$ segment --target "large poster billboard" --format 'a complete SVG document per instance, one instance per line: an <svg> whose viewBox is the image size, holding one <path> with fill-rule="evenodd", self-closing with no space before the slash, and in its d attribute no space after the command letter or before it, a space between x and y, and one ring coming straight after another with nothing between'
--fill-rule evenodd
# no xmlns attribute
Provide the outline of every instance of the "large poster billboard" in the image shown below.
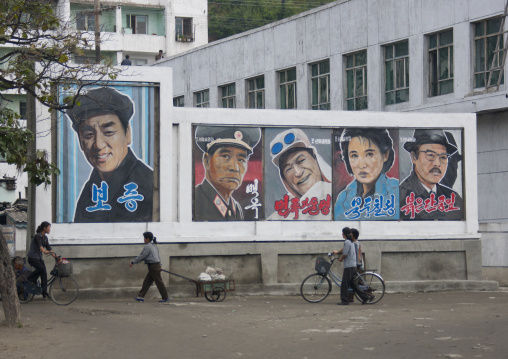
<svg viewBox="0 0 508 359"><path fill-rule="evenodd" d="M400 146L401 160L400 171L401 175L400 194L400 203L401 219L408 220L464 220L464 212L462 180L462 130L432 129L400 129Z"/></svg>
<svg viewBox="0 0 508 359"><path fill-rule="evenodd" d="M299 128L265 128L265 136L264 161L265 165L266 181L265 191L266 215L266 220L332 220L331 200L332 190L331 150L331 130L327 129Z"/></svg>
<svg viewBox="0 0 508 359"><path fill-rule="evenodd" d="M87 87L77 99L77 105L59 116L57 141L58 145L57 162L61 172L57 186L56 222L72 222L152 222L153 204L154 121L154 88L148 84L137 83L132 85L122 84Z"/></svg>
<svg viewBox="0 0 508 359"><path fill-rule="evenodd" d="M398 151L397 142L392 141L398 139L398 130L382 128L340 128L334 131L334 220L399 220L399 184Z"/></svg>
<svg viewBox="0 0 508 359"><path fill-rule="evenodd" d="M257 127L227 126L208 126L203 125L194 127L193 159L194 167L194 206L193 217L195 221L252 221L264 219L262 195L263 189L262 152L260 143L261 139L261 129Z"/></svg>

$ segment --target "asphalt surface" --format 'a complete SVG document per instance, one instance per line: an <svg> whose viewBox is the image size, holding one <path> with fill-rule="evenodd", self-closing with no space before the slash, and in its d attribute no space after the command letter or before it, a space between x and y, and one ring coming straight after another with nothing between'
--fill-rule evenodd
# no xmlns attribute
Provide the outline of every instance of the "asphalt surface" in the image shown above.
<svg viewBox="0 0 508 359"><path fill-rule="evenodd" d="M337 306L338 296L334 294L319 304L306 303L301 297L229 296L221 303L211 303L202 298L177 298L163 304L158 303L156 298L149 298L143 303L135 302L132 298L105 300L79 300L68 306L58 306L49 300L38 299L22 306L22 325L16 328L0 327L0 358L255 358L411 358L508 358L508 291L496 292L445 292L402 294L387 294L378 304ZM158 293L153 288L149 294ZM0 310L1 321L4 311Z"/></svg>

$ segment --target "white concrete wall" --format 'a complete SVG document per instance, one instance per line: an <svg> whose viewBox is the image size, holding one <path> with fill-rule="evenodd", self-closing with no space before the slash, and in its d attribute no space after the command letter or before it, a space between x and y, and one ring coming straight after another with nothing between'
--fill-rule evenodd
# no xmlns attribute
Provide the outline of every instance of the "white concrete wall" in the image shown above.
<svg viewBox="0 0 508 359"><path fill-rule="evenodd" d="M166 105L161 107L160 150L160 189L160 222L146 223L98 223L90 224L74 223L70 224L54 223L51 235L51 242L57 244L105 244L138 243L140 234L147 230L156 233L160 243L292 241L336 240L338 231L346 225L357 227L361 231L363 240L468 239L478 239L476 177L476 161L476 122L474 114L437 114L313 111L243 110L175 108ZM239 222L192 222L193 163L189 159L193 144L192 125L197 124L276 126L304 126L331 128L342 126L369 126L373 123L380 127L397 128L415 127L462 128L464 135L464 178L469 178L465 183L466 221L435 221L430 227L428 222L399 221L327 222L287 222L283 221ZM150 82L164 81L161 85L161 98L171 100L171 69L137 67L130 70L117 80L128 79L133 82L139 79ZM37 188L36 223L46 220L52 206L50 191L43 188ZM50 141L49 137L38 139L37 146L50 150ZM49 122L40 120L38 130L44 130ZM178 146L173 145L171 139L178 141ZM162 104L169 103L163 99Z"/></svg>
<svg viewBox="0 0 508 359"><path fill-rule="evenodd" d="M193 92L210 88L211 107L220 107L216 94L217 86L234 81L237 89L245 89L245 79L260 75L265 75L265 105L267 109L276 109L278 105L278 88L277 71L296 66L298 73L297 89L298 109L310 109L308 64L326 58L330 60L331 110L341 110L345 108L343 55L367 49L368 73L368 111L393 111L437 113L479 112L478 121L479 170L478 174L479 216L480 221L496 221L500 224L492 228L502 228L508 220L508 196L504 188L508 178L508 172L504 154L508 150L505 139L508 135L506 116L508 88L502 84L498 91L489 93L473 91L473 23L502 15L506 0L341 0L290 18L209 44L193 51L172 57L156 66L171 66L174 70L174 94L185 96L185 106L193 106ZM454 93L429 98L427 40L426 35L453 28L454 64ZM407 39L409 43L410 69L410 102L384 106L384 45ZM499 241L508 241L505 232L486 231L482 240L487 253L491 253L499 247ZM508 254L496 253L496 260L490 260L488 255L483 256L484 266L500 266L505 268L504 275L508 275ZM237 96L237 108L246 107L245 98ZM497 117L496 122L488 119L493 116ZM481 113L497 112L491 116Z"/></svg>

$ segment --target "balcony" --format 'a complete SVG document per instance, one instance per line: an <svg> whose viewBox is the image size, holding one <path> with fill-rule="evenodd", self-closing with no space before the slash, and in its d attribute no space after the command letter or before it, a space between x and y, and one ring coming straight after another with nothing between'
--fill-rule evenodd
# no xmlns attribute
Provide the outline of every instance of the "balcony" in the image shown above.
<svg viewBox="0 0 508 359"><path fill-rule="evenodd" d="M193 42L194 40L194 34L176 34L175 37L175 41L180 42Z"/></svg>

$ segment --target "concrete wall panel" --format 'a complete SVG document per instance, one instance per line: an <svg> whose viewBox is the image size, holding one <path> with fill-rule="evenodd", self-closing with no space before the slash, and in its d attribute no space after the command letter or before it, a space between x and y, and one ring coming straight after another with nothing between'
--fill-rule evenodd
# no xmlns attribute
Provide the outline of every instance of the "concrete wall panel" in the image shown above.
<svg viewBox="0 0 508 359"><path fill-rule="evenodd" d="M408 14L409 12L409 0L399 1L401 0L383 0L378 3L378 7L379 41L382 43L392 42L400 39L407 38L410 33L409 18Z"/></svg>
<svg viewBox="0 0 508 359"><path fill-rule="evenodd" d="M295 21L291 22L287 22L280 25L274 30L274 65L275 69L282 69L286 67L292 66L296 63L297 55L296 57L297 47L296 45L297 41L296 34L298 25L305 25Z"/></svg>
<svg viewBox="0 0 508 359"><path fill-rule="evenodd" d="M341 46L340 47L342 52L351 52L366 47L368 43L368 25L365 21L365 16L368 12L367 7L367 2L362 0L363 1L356 1L344 3L340 7L340 29L339 38L341 42Z"/></svg>
<svg viewBox="0 0 508 359"><path fill-rule="evenodd" d="M422 31L426 33L435 31L440 30L450 25L450 22L455 22L455 13L456 9L454 1L426 0L419 0L421 8L421 18L426 20L423 23Z"/></svg>
<svg viewBox="0 0 508 359"><path fill-rule="evenodd" d="M466 256L466 252L441 252L437 253L407 252L390 253L384 252L382 255L382 266L384 279L390 281L421 280L436 280L467 279Z"/></svg>
<svg viewBox="0 0 508 359"><path fill-rule="evenodd" d="M301 41L302 55L302 61L311 61L317 58L325 58L330 56L330 40L335 37L330 32L330 25L329 27L330 16L330 12L318 12L305 17L305 22L304 33ZM303 45L303 38L305 42L308 46Z"/></svg>

